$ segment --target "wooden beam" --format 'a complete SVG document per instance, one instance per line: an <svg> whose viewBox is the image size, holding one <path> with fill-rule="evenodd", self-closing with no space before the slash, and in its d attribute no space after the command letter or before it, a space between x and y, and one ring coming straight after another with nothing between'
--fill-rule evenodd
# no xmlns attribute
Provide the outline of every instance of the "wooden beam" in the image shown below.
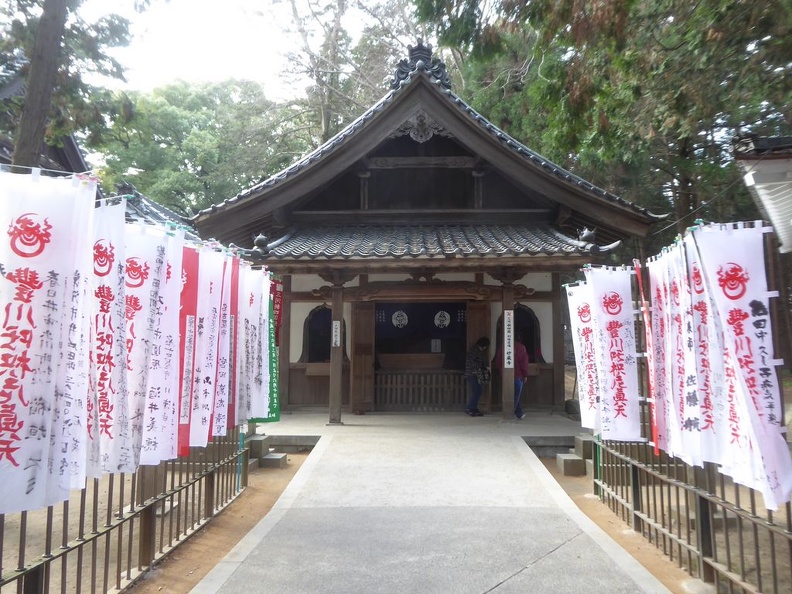
<svg viewBox="0 0 792 594"><path fill-rule="evenodd" d="M432 209L420 210L394 209L392 210L358 210L316 211L302 210L291 213L289 220L291 224L311 224L316 225L318 220L323 224L342 226L351 224L390 225L407 221L414 225L480 224L484 217L488 224L549 223L551 216L555 214L555 209L488 209L484 211L472 209L448 210Z"/></svg>
<svg viewBox="0 0 792 594"><path fill-rule="evenodd" d="M457 156L434 156L432 157L375 157L364 160L365 166L370 170L382 169L427 168L438 168L471 169L477 164L477 158L473 157Z"/></svg>

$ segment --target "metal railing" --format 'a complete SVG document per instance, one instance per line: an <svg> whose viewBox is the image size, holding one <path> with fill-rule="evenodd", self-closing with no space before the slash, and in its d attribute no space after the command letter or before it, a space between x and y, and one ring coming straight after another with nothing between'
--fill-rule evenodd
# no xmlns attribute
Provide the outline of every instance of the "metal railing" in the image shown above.
<svg viewBox="0 0 792 594"><path fill-rule="evenodd" d="M761 493L736 484L709 462L702 468L690 466L663 453L655 455L652 446L646 443L605 441L595 444L595 491L607 506L692 576L714 585L717 593L759 593L787 594L792 591L792 507L789 503L775 512L763 508Z"/></svg>
<svg viewBox="0 0 792 594"><path fill-rule="evenodd" d="M0 594L70 593L120 591L129 586L157 561L193 534L238 496L247 484L248 449L241 447L239 430L232 430L226 437L216 438L205 448L191 448L189 456L151 466L141 466L135 474L109 474L89 482L85 489L73 491L68 501L44 509L0 515Z"/></svg>

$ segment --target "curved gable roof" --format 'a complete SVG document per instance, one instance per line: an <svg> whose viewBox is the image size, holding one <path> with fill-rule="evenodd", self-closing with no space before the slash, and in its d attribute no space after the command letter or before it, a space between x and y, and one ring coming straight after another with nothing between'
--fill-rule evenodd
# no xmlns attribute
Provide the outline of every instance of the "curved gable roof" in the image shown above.
<svg viewBox="0 0 792 594"><path fill-rule="evenodd" d="M390 91L381 99L338 134L282 171L226 200L201 211L192 220L202 236L247 245L278 209L294 208L309 195L334 179L339 173L352 167L419 113L426 114L434 123L518 185L540 191L568 209L580 212L599 225L618 229L630 235L644 236L653 223L663 218L590 183L539 155L490 122L450 90L444 65L436 59L430 59L431 50L420 44L411 50L411 59L400 62Z"/></svg>

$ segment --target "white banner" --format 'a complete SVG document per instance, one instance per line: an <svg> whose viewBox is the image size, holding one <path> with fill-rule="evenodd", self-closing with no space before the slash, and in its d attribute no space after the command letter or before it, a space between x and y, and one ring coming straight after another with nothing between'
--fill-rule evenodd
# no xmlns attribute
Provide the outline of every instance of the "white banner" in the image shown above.
<svg viewBox="0 0 792 594"><path fill-rule="evenodd" d="M597 358L595 347L591 294L589 286L585 283L566 287L573 346L576 360L578 395L580 405L581 425L599 432L599 404L600 398L597 371Z"/></svg>
<svg viewBox="0 0 792 594"><path fill-rule="evenodd" d="M163 396L161 412L162 429L159 438L159 455L162 460L171 460L178 456L178 408L181 384L180 369L180 325L181 274L184 249L184 232L180 230L171 230L168 235L165 283L163 294L164 311L162 315L162 348L159 354L163 368Z"/></svg>
<svg viewBox="0 0 792 594"><path fill-rule="evenodd" d="M148 360L148 371L145 388L145 403L143 434L140 465L156 465L161 461L172 457L176 427L175 408L178 381L177 354L179 323L177 306L179 290L178 275L174 278L171 268L174 261L180 265L183 248L183 232L172 230L167 232L163 229L148 229L146 233L156 237L157 248L152 275L149 311L152 327ZM166 297L175 300L167 302Z"/></svg>
<svg viewBox="0 0 792 594"><path fill-rule="evenodd" d="M268 393L268 387L265 383L265 373L268 378L268 335L266 307L268 310L269 294L269 276L261 271L252 269L245 262L240 267L240 285L238 311L237 366L236 373L239 417L238 422L254 418L264 418L267 413L265 399Z"/></svg>
<svg viewBox="0 0 792 594"><path fill-rule="evenodd" d="M598 378L600 382L600 418L601 434L603 439L627 441L641 439L640 426L639 392L635 327L632 304L631 268L585 268L584 273L591 292L593 308L592 312L595 331L595 351L598 355Z"/></svg>
<svg viewBox="0 0 792 594"><path fill-rule="evenodd" d="M0 213L6 231L0 243L2 335L0 349L0 514L49 506L68 497L68 488L84 483L88 451L86 433L88 397L87 294L91 273L91 244L96 187L94 181L66 180L0 172Z"/></svg>
<svg viewBox="0 0 792 594"><path fill-rule="evenodd" d="M196 322L196 330L194 384L194 389L190 427L190 446L206 446L210 435L215 396L215 384L217 376L217 359L220 328L220 312L225 264L225 254L206 247L199 252L198 295Z"/></svg>
<svg viewBox="0 0 792 594"><path fill-rule="evenodd" d="M691 292L688 281L688 271L684 246L680 241L669 248L666 254L669 265L670 294L669 307L671 315L670 335L673 339L672 351L673 355L672 379L673 411L674 426L677 433L674 437L678 440L675 453L689 465L702 466L699 435L701 423L698 399L698 376L696 365L695 339L693 328Z"/></svg>
<svg viewBox="0 0 792 594"><path fill-rule="evenodd" d="M145 433L147 438L145 445L147 463L157 457L149 453L156 451L157 445L148 437L153 424L146 424L146 414L152 415L152 408L157 407L157 394L148 393L152 346L161 313L160 302L160 289L164 286L165 266L165 254L167 246L167 236L160 230L154 230L142 225L128 225L126 236L126 262L125 271L127 335L126 340L127 352L128 390L134 464L139 466Z"/></svg>
<svg viewBox="0 0 792 594"><path fill-rule="evenodd" d="M655 419L654 417L656 447L671 454L671 441L669 433L673 431L669 417L673 408L670 371L673 366L671 343L673 337L669 336L670 320L668 300L669 291L668 270L668 263L664 253L656 258L649 260L646 265L649 277L651 298L652 320L652 341L654 350L653 365Z"/></svg>
<svg viewBox="0 0 792 594"><path fill-rule="evenodd" d="M225 436L227 432L229 413L229 407L231 368L230 358L231 354L231 295L233 260L238 259L227 255L225 259L225 270L220 311L220 321L216 384L212 429L212 436Z"/></svg>
<svg viewBox="0 0 792 594"><path fill-rule="evenodd" d="M693 237L698 249L704 280L708 287L723 328L727 403L731 444L740 445L728 470L736 482L762 491L767 509L777 509L778 505L789 501L792 490L792 461L786 441L781 431L779 386L777 382L769 316L769 298L765 273L762 225L753 227L712 225L694 230Z"/></svg>
<svg viewBox="0 0 792 594"><path fill-rule="evenodd" d="M99 206L96 211L93 251L92 301L92 377L95 400L89 408L89 439L98 450L99 459L97 465L96 454L90 457L91 475L94 479L102 472L134 472L136 468L133 462L128 400L126 354L125 290L125 216L126 204L123 199L120 204Z"/></svg>
<svg viewBox="0 0 792 594"><path fill-rule="evenodd" d="M727 427L728 417L728 408L726 404L726 384L723 357L723 343L722 326L715 310L707 285L704 281L702 267L692 234L687 233L683 239L685 248L691 294L692 325L694 332L694 346L696 359L698 400L700 411L699 435L701 456L704 461L725 465L731 458Z"/></svg>

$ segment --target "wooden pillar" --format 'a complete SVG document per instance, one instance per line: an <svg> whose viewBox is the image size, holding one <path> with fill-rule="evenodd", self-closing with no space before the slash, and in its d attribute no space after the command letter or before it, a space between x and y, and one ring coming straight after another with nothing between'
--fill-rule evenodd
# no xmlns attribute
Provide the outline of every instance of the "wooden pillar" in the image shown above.
<svg viewBox="0 0 792 594"><path fill-rule="evenodd" d="M511 352L510 368L506 366L506 361L502 360L498 363L502 370L501 396L502 402L502 415L504 420L514 419L514 348L514 285L510 282L504 282L502 290L502 318L501 355L505 360L508 346ZM507 323L507 316L511 316L512 324Z"/></svg>
<svg viewBox="0 0 792 594"><path fill-rule="evenodd" d="M343 284L333 284L332 289L332 317L330 363L329 394L329 424L341 424L343 361Z"/></svg>
<svg viewBox="0 0 792 594"><path fill-rule="evenodd" d="M553 333L552 337L553 377L553 407L560 407L563 411L565 396L565 357L563 323L562 310L562 294L560 277L559 273L551 273L552 287L552 303L553 307L552 314Z"/></svg>

